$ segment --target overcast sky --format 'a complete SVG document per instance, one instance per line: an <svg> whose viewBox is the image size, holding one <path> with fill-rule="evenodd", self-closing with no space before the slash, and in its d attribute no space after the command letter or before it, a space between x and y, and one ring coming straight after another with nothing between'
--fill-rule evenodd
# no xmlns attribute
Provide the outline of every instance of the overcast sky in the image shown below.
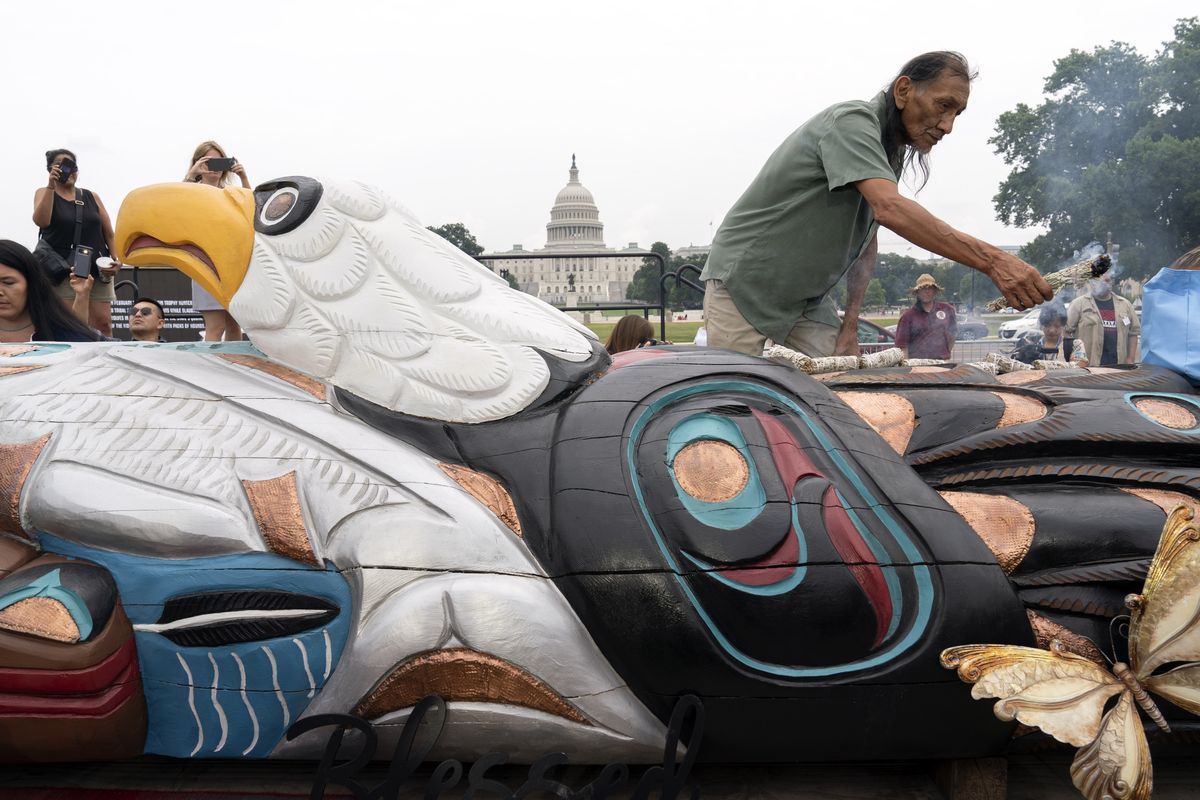
<svg viewBox="0 0 1200 800"><path fill-rule="evenodd" d="M582 181L595 194L609 246L663 240L673 247L704 243L775 147L804 120L833 102L873 96L910 56L931 49L959 49L980 71L967 112L933 154L933 176L918 200L951 224L1000 245L1025 243L1038 231L1008 229L996 221L991 199L1008 170L987 143L999 114L1022 102L1037 104L1053 61L1075 49L1125 40L1148 57L1159 50L1178 18L1198 12L1196 2L1014 2L990 4L845 2L657 0L597 2L273 2L5 2L0 7L6 33L0 61L7 111L3 131L6 179L0 192L0 235L33 246L37 233L31 222L33 191L45 184L44 151L67 146L80 156L80 185L98 192L114 216L125 193L136 186L182 179L195 144L213 137L244 163L254 183L289 174L354 178L381 186L430 225L463 221L488 250L543 246L549 209L576 152ZM885 231L881 242L898 250L902 240Z"/></svg>

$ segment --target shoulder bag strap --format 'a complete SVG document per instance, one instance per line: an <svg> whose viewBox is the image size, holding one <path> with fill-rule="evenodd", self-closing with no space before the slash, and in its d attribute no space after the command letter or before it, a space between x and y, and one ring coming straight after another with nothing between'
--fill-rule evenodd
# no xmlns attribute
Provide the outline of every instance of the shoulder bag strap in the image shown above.
<svg viewBox="0 0 1200 800"><path fill-rule="evenodd" d="M79 245L82 237L83 218L84 208L84 199L86 196L86 190L81 189L77 189L74 202L75 208L75 222L73 248Z"/></svg>

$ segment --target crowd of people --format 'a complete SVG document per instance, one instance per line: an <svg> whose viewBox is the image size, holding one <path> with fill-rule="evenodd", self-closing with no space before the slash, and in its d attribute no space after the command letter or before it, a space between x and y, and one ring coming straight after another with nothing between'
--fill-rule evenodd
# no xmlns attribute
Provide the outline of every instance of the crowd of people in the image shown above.
<svg viewBox="0 0 1200 800"><path fill-rule="evenodd" d="M0 342L112 340L112 305L116 299L115 280L121 267L115 248L113 221L98 193L79 186L79 159L73 151L61 148L46 152L47 184L35 191L32 219L38 230L38 238L32 250L13 240L0 240ZM243 163L229 157L217 141L202 142L193 153L183 180L218 187L227 186L235 175L243 188L252 188ZM241 341L241 327L214 298L193 282L193 307L203 317L205 341ZM154 298L140 297L132 304L128 325L132 341L159 341L167 321L163 306Z"/></svg>
<svg viewBox="0 0 1200 800"><path fill-rule="evenodd" d="M961 54L940 50L911 58L873 100L837 103L806 121L780 145L719 226L702 277L705 283L703 341L708 345L759 355L769 339L811 356L858 354L857 325L864 294L875 267L880 225L919 246L988 275L1013 308L1024 309L1052 301L1053 292L1037 270L1012 254L956 229L898 192L898 182L907 169L928 180L930 151L952 132L957 116L965 111L975 73ZM0 249L0 324L0 342L59 337L66 341L111 338L114 279L121 267L116 257L112 219L98 193L79 186L79 158L69 149L46 152L47 184L35 192L33 219L40 233L33 251L9 240ZM1138 362L1141 323L1130 302L1112 291L1111 276L1100 276L1066 308L1049 303L1041 311L1038 356L1103 367ZM897 344L911 358L949 359L958 327L954 307L937 299L943 288L927 273L913 285L914 304L897 323ZM251 189L245 166L210 139L195 147L183 180L221 188L237 183ZM243 334L236 320L205 289L192 282L193 309L203 317L205 341L238 341ZM157 341L167 321L161 304L144 296L135 301L128 328L134 340ZM629 315L617 325L605 346L611 354L656 344L647 319ZM844 277L848 289L845 307L839 316L831 291ZM1172 346L1160 343L1147 351L1174 352Z"/></svg>

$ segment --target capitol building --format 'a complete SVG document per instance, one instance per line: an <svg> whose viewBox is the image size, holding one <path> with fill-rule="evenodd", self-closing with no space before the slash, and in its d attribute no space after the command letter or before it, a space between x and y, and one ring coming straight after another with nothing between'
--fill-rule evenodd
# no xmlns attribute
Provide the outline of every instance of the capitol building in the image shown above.
<svg viewBox="0 0 1200 800"><path fill-rule="evenodd" d="M580 183L573 154L568 183L558 193L550 212L545 247L527 252L520 244L507 251L488 253L488 266L498 273L506 269L523 291L553 305L562 306L599 303L624 303L626 288L650 251L632 243L621 249L605 247L598 208L590 191ZM529 253L551 255L555 257L526 258ZM597 257L576 255L583 252L605 253Z"/></svg>

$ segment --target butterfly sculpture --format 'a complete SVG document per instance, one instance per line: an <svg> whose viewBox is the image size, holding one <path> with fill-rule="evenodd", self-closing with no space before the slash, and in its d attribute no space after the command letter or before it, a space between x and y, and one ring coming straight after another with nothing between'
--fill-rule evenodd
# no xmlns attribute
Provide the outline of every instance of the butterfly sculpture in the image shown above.
<svg viewBox="0 0 1200 800"><path fill-rule="evenodd" d="M1069 651L1056 640L1048 650L1004 645L968 645L949 648L941 653L941 663L966 682L973 683L972 698L999 698L993 713L1003 721L1015 720L1038 728L1062 742L1081 748L1071 764L1072 782L1088 800L1138 800L1151 797L1152 767L1146 738L1135 703L1166 733L1171 730L1147 690L1192 713L1200 714L1200 547L1194 509L1181 504L1168 517L1141 594L1128 596L1125 603L1130 610L1128 664L1115 663L1111 672L1100 664Z"/></svg>

